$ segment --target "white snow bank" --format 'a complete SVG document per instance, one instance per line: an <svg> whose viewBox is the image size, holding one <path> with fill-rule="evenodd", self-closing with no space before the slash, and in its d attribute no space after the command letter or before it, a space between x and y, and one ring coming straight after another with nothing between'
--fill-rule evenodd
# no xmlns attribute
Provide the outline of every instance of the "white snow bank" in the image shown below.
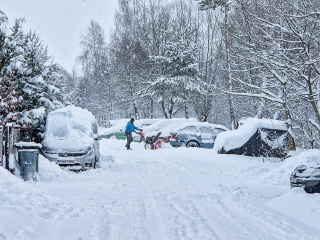
<svg viewBox="0 0 320 240"><path fill-rule="evenodd" d="M319 194L306 194L302 188L294 188L289 192L277 198L275 198L266 204L269 207L283 214L288 216L301 222L302 225L308 225L316 229L320 230L320 198Z"/></svg>
<svg viewBox="0 0 320 240"><path fill-rule="evenodd" d="M236 130L224 132L218 135L217 139L215 141L214 150L216 153L223 148L227 151L233 149L238 148L245 144L251 137L253 135L254 135L258 128L264 128L278 130L282 130L286 131L287 129L285 123L281 121L269 119L247 118L241 122L242 125Z"/></svg>
<svg viewBox="0 0 320 240"><path fill-rule="evenodd" d="M293 157L290 157L284 160L283 164L280 167L269 173L267 179L270 179L271 183L275 185L286 185L290 188L290 178L291 174L294 170L294 169L300 165L313 166L316 164L320 163L320 150L312 149L313 150L308 150L301 153ZM291 155L294 155L294 152L291 152ZM276 179L276 181L273 180Z"/></svg>

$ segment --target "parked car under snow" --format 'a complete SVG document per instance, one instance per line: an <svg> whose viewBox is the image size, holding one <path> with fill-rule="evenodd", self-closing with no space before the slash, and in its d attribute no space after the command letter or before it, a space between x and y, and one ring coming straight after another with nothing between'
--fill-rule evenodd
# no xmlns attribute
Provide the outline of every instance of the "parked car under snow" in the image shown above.
<svg viewBox="0 0 320 240"><path fill-rule="evenodd" d="M241 126L236 130L231 131L222 133L217 137L214 149L217 152L221 154L234 154L250 156L263 157L285 157L289 150L289 139L288 141L289 134L285 123L277 120L267 119L247 118L241 122Z"/></svg>
<svg viewBox="0 0 320 240"><path fill-rule="evenodd" d="M173 130L170 141L171 146L176 147L185 146L190 147L213 148L216 137L222 132L230 130L225 127L221 125L207 123L205 122L195 122L191 123L187 123L182 125L177 129Z"/></svg>
<svg viewBox="0 0 320 240"><path fill-rule="evenodd" d="M190 122L197 122L199 121L195 118L188 118L190 119L182 118L174 118L170 119L161 119L156 121L152 124L143 128L143 132L145 137L148 137L155 136L160 132L161 132L160 139L164 140L166 143L169 139L169 135L170 136L173 129L182 124ZM141 142L142 141L141 136L137 135L133 135L133 141L137 142Z"/></svg>
<svg viewBox="0 0 320 240"><path fill-rule="evenodd" d="M97 122L92 113L85 109L73 106L69 106L64 108L53 111L48 114L44 139L42 143L42 153L47 159L60 165L60 166L67 167L72 170L79 170L91 168L95 168L99 162L100 155L99 154L99 146L98 127Z"/></svg>
<svg viewBox="0 0 320 240"><path fill-rule="evenodd" d="M292 173L290 178L291 188L295 187L299 187L304 188L304 190L308 193L320 193L320 167L319 163L311 165L305 166L307 165L301 165L296 168Z"/></svg>

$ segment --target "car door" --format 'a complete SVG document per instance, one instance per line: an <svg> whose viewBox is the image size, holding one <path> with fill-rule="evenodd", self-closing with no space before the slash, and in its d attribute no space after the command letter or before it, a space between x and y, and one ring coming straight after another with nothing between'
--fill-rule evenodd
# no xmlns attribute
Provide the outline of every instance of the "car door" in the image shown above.
<svg viewBox="0 0 320 240"><path fill-rule="evenodd" d="M196 127L194 126L188 126L182 129L178 132L179 136L178 141L185 142L189 141L190 140L195 138L196 136L195 137L196 131Z"/></svg>
<svg viewBox="0 0 320 240"><path fill-rule="evenodd" d="M214 132L212 128L208 127L201 127L200 130L201 146L201 147L208 148L213 148L214 140L215 140L214 136Z"/></svg>

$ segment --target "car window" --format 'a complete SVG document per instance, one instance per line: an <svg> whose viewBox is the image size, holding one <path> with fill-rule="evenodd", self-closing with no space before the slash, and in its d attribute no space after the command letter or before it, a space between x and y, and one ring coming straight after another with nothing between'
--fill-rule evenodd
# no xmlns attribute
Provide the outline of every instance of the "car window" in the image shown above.
<svg viewBox="0 0 320 240"><path fill-rule="evenodd" d="M213 135L213 130L211 128L207 127L201 127L200 130L201 133L209 134Z"/></svg>
<svg viewBox="0 0 320 240"><path fill-rule="evenodd" d="M220 133L226 131L224 129L216 128L215 128L213 132L214 132L214 135L218 135Z"/></svg>
<svg viewBox="0 0 320 240"><path fill-rule="evenodd" d="M181 133L195 133L196 131L196 127L194 126L189 126L180 130Z"/></svg>

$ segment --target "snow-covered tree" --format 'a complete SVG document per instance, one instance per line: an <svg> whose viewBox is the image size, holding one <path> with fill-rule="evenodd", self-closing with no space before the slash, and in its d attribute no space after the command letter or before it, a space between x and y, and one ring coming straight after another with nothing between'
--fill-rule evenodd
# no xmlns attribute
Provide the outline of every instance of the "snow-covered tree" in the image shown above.
<svg viewBox="0 0 320 240"><path fill-rule="evenodd" d="M157 72L155 81L149 82L147 88L143 91L150 95L160 103L163 113L166 118L172 118L179 109L175 109L177 104L182 103L184 107L184 114L186 118L189 118L188 105L188 100L191 93L202 93L204 83L200 80L199 75L197 59L198 55L198 48L193 44L189 44L181 39L173 38L164 46L163 55L155 56L150 56L159 66L159 72Z"/></svg>

